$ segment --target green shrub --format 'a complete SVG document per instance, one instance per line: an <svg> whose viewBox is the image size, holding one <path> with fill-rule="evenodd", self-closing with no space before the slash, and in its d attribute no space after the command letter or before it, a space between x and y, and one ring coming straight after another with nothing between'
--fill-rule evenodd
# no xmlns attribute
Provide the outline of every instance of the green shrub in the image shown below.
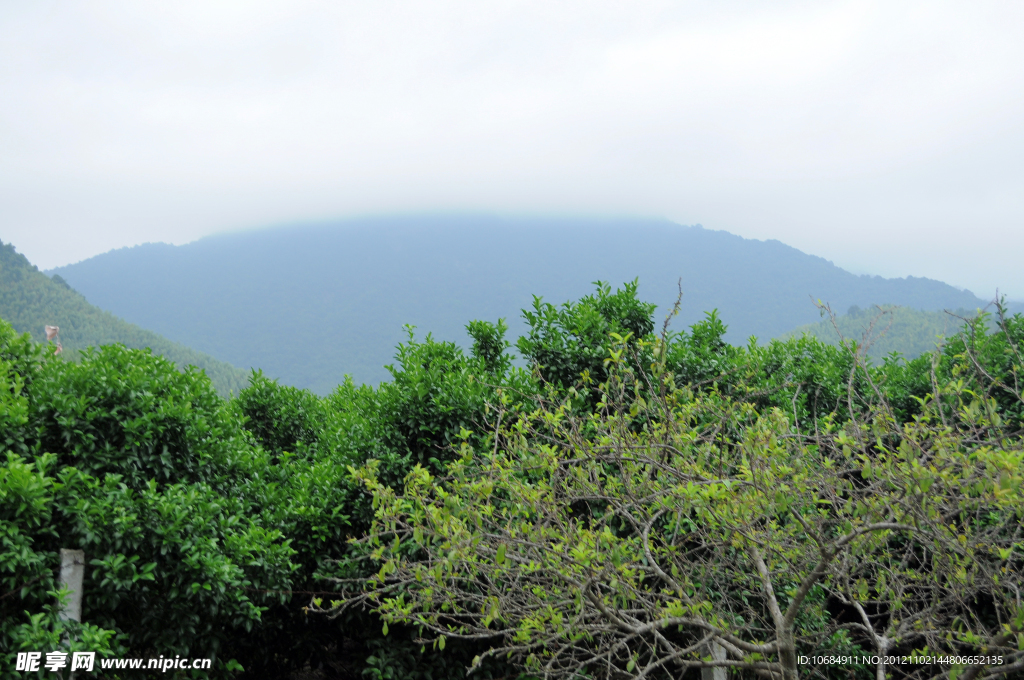
<svg viewBox="0 0 1024 680"><path fill-rule="evenodd" d="M242 485L243 464L259 454L246 437L239 421L200 371L178 372L172 363L146 352L113 345L85 353L78 364L42 354L0 321L0 416L7 463L0 471L0 527L5 547L0 567L4 585L3 618L0 640L4 654L35 645L42 651L66 632L56 616L55 576L60 548L82 548L87 560L82 614L85 624L71 629L71 646L91 644L94 651L136 656L182 655L218 657L219 673L227 673L223 650L258 627L264 608L283 599L277 591L291 587L293 550L280 532L262 524L250 500L233 492Z"/></svg>
<svg viewBox="0 0 1024 680"><path fill-rule="evenodd" d="M145 350L131 350L119 345L84 350L80 363L55 360L45 362L30 387L30 423L35 432L34 450L57 453L59 466L74 466L90 475L118 474L129 488L140 490L152 479L161 484L204 481L210 482L229 471L234 455L244 455L244 444L240 439L241 430L203 372L190 368L180 373L172 363Z"/></svg>

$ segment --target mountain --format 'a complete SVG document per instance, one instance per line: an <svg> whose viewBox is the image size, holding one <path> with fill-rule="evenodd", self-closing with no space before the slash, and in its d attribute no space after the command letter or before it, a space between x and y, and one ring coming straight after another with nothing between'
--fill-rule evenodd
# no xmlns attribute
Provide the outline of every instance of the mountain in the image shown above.
<svg viewBox="0 0 1024 680"><path fill-rule="evenodd" d="M742 344L752 335L767 339L820 319L813 300L820 299L843 311L851 305L896 304L924 310L975 308L986 304L971 293L924 278L889 279L856 275L776 241L749 240L727 233L658 220L534 219L471 215L430 215L369 218L222 234L180 246L152 244L117 250L53 271L96 304L139 325L241 367L258 367L288 383L326 394L349 373L358 383L385 380L395 344L405 339L404 323L442 339L466 343L464 326L470 319L508 319L512 340L523 328L519 310L531 306L533 294L558 304L591 292L596 279L618 284L639 277L641 297L668 311L676 297L679 278L685 294L676 327L698 321L706 310L716 308L729 327L728 340Z"/></svg>
<svg viewBox="0 0 1024 680"><path fill-rule="evenodd" d="M226 395L230 392L237 393L249 383L247 372L125 321L92 305L60 276L47 277L9 244L0 243L0 316L21 333L29 333L37 342L46 342L44 325L55 325L60 328L59 337L65 358L75 360L81 350L89 346L118 343L137 349L146 347L170 360L180 367L191 365L204 369L219 392Z"/></svg>

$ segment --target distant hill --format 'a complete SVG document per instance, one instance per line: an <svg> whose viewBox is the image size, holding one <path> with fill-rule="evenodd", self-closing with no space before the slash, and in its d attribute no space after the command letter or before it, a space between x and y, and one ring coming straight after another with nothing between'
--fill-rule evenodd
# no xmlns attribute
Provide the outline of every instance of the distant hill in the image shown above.
<svg viewBox="0 0 1024 680"><path fill-rule="evenodd" d="M149 347L156 354L162 355L180 367L194 365L205 370L219 392L225 395L232 391L236 394L248 384L248 374L242 370L118 318L92 305L59 276L48 277L31 264L9 244L0 244L0 316L21 333L29 333L37 342L46 342L44 325L55 325L60 328L59 337L65 358L75 360L81 350L89 346L118 343L137 349Z"/></svg>
<svg viewBox="0 0 1024 680"><path fill-rule="evenodd" d="M894 352L908 359L915 358L940 346L943 340L956 334L963 326L964 320L975 316L978 310L924 311L901 307L886 306L861 309L855 306L844 315L836 316L834 325L830 318L825 318L816 323L803 326L781 336L784 339L809 335L829 344L838 344L840 339L853 340L861 345L868 343L867 355L878 360Z"/></svg>
<svg viewBox="0 0 1024 680"><path fill-rule="evenodd" d="M717 308L729 327L728 340L742 344L751 335L769 339L820 319L811 299L829 301L836 310L887 302L924 310L973 309L986 303L972 294L934 280L919 278L891 279L856 275L776 241L747 240L727 233L656 220L508 219L490 216L407 216L353 220L216 235L182 246L152 244L117 250L54 271L97 305L139 325L241 367L257 367L287 383L326 393L350 373L357 381L376 383L389 375L382 367L392 359L394 346L404 338L403 324L417 325L418 333L466 343L464 325L473 318L509 320L512 339L523 329L519 310L532 304L532 294L558 304L591 292L598 278L614 285L640 277L640 295L666 311L675 299L680 276L685 294L677 326L697 322L706 310Z"/></svg>

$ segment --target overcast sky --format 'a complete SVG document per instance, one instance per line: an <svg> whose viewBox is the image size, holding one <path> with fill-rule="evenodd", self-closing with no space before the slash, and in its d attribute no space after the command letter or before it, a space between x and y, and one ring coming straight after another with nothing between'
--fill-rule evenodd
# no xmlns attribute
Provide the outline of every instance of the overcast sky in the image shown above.
<svg viewBox="0 0 1024 680"><path fill-rule="evenodd" d="M535 1L186 2L2 2L0 6L0 236L43 269L74 262L114 248L150 241L184 243L214 232L297 221L391 212L462 210L541 214L658 216L760 239L777 239L858 273L937 278L990 298L997 287L1017 299L1024 293L1024 2L775 2Z"/></svg>

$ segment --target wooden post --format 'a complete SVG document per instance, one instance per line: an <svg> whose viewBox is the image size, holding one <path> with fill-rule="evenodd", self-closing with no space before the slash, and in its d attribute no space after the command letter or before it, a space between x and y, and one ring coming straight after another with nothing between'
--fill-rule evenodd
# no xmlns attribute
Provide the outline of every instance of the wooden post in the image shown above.
<svg viewBox="0 0 1024 680"><path fill-rule="evenodd" d="M727 680L727 668L723 667L707 667L701 669L701 680ZM705 649L714 661L723 661L727 659L726 649L716 642L712 642Z"/></svg>
<svg viewBox="0 0 1024 680"><path fill-rule="evenodd" d="M61 589L70 589L70 595L59 611L59 616L63 621L71 620L81 623L82 593L85 566L84 551L80 550L60 549L61 563L59 584Z"/></svg>

